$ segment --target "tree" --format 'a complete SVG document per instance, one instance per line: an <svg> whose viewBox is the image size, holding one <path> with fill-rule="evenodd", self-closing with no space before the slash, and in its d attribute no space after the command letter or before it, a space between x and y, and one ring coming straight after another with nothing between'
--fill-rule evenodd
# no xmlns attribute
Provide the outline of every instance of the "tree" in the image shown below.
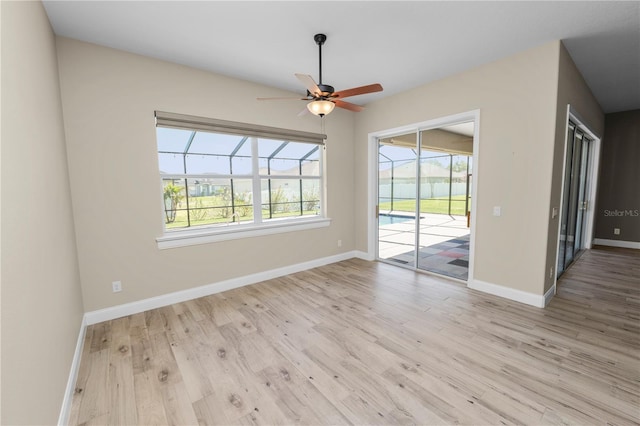
<svg viewBox="0 0 640 426"><path fill-rule="evenodd" d="M181 194L184 188L179 186L174 185L173 183L168 183L164 188L164 199L165 207L166 223L171 223L175 221L176 215L176 211L179 203L184 199L184 195Z"/></svg>
<svg viewBox="0 0 640 426"><path fill-rule="evenodd" d="M467 160L465 159L457 159L453 164L453 168L451 169L455 172L466 172L467 170Z"/></svg>

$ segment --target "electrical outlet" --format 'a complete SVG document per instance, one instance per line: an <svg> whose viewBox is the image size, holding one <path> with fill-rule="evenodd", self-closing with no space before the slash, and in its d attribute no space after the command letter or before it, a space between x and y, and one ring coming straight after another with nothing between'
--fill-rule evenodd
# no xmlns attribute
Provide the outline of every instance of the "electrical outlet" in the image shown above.
<svg viewBox="0 0 640 426"><path fill-rule="evenodd" d="M340 247L342 247L342 240L339 239L337 242L337 246Z"/></svg>
<svg viewBox="0 0 640 426"><path fill-rule="evenodd" d="M501 216L501 207L499 206L494 206L493 209L493 215L498 217Z"/></svg>
<svg viewBox="0 0 640 426"><path fill-rule="evenodd" d="M550 267L549 276L550 279L553 278L553 267Z"/></svg>
<svg viewBox="0 0 640 426"><path fill-rule="evenodd" d="M117 292L121 292L122 290L122 285L121 281L115 281L113 282L112 283L112 289L114 293Z"/></svg>
<svg viewBox="0 0 640 426"><path fill-rule="evenodd" d="M615 236L616 235L620 235L620 228L614 228L613 232Z"/></svg>

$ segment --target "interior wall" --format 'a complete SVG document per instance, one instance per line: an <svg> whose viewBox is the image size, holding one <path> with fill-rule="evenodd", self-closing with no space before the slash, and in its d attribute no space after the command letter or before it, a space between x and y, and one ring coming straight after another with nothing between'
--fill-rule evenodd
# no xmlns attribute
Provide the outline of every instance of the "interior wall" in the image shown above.
<svg viewBox="0 0 640 426"><path fill-rule="evenodd" d="M291 96L291 93L166 62L65 38L58 38L58 51L71 184L85 309L91 311L351 251L354 247L353 218L353 113L338 109L325 118L326 126L327 212L332 221L328 228L286 233L163 250L159 250L154 239L163 233L162 201L153 110L158 110L307 131L321 132L320 119L313 115L296 116L306 105L300 101L258 102L255 97ZM112 294L111 283L116 280L122 281L123 292Z"/></svg>
<svg viewBox="0 0 640 426"><path fill-rule="evenodd" d="M547 213L549 220L549 225L547 235L546 263L545 270L553 272L546 277L545 291L551 287L555 281L557 263L558 239L561 214L555 218L551 218L551 208L560 208L562 201L562 190L564 177L563 170L565 159L565 144L567 132L567 105L571 105L572 109L578 113L586 126L593 132L601 137L604 132L604 115L599 105L563 44L559 43L558 58L559 69L557 83L558 87L557 98L555 133L555 141L553 157L552 180L550 188L550 202Z"/></svg>
<svg viewBox="0 0 640 426"><path fill-rule="evenodd" d="M603 141L596 213L595 237L601 239L640 243L640 110L607 114L605 118L605 129ZM620 235L613 234L614 228L620 228Z"/></svg>
<svg viewBox="0 0 640 426"><path fill-rule="evenodd" d="M1 2L2 99L1 120L2 157L1 161L2 227L2 296L1 317L2 339L2 416L0 424L56 424L59 415L83 314L65 146L54 36L41 2Z"/></svg>
<svg viewBox="0 0 640 426"><path fill-rule="evenodd" d="M367 198L368 172L367 168L368 134L473 110L480 109L478 164L474 164L474 177L477 181L477 193L473 202L477 204L474 280L541 295L544 289L548 223L548 212L554 149L559 42L555 41L511 56L370 104L365 111L356 117L356 218L356 249L366 251L368 244L367 221L368 202ZM502 215L498 217L492 215L494 205L502 207Z"/></svg>

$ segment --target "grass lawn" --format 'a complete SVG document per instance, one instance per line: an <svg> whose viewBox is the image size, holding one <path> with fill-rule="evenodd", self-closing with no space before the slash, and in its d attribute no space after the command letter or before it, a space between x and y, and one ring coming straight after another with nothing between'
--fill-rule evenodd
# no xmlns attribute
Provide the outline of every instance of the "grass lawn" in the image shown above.
<svg viewBox="0 0 640 426"><path fill-rule="evenodd" d="M223 224L227 224L232 221L231 214L231 206L225 204L225 201L218 196L203 196L199 197L190 197L190 205L192 208L190 211L191 226ZM187 219L186 202L182 201L178 206L174 221L165 224L167 229L182 228L190 225ZM247 222L253 221L253 209L252 205L243 204L242 201L236 200L236 211L240 217L233 217L234 221ZM280 211L274 212L272 218L293 217L300 216L299 203L297 202L285 203L291 211ZM302 215L309 216L317 214L316 210L304 211ZM262 213L263 220L268 220L269 216L269 210L263 210Z"/></svg>
<svg viewBox="0 0 640 426"><path fill-rule="evenodd" d="M423 213L449 214L449 197L436 197L438 198L424 199L420 200L420 211ZM452 196L451 210L451 214L465 216L467 212L465 210L465 195ZM393 211L415 212L415 200L394 200L393 207ZM379 205L379 211L387 211L391 210L391 202L384 202Z"/></svg>

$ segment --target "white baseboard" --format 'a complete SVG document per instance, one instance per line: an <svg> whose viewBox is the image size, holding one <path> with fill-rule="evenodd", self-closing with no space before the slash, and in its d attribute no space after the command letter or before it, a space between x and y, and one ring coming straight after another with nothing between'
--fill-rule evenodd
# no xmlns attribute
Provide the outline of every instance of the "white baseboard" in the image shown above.
<svg viewBox="0 0 640 426"><path fill-rule="evenodd" d="M371 261L375 260L375 256L372 254L370 254L367 252L356 250L354 253L354 257L364 260Z"/></svg>
<svg viewBox="0 0 640 426"><path fill-rule="evenodd" d="M614 247L627 248L636 249L640 249L640 242L635 242L618 240L600 239L595 238L593 243L596 245L601 245Z"/></svg>
<svg viewBox="0 0 640 426"><path fill-rule="evenodd" d="M125 304L85 313L86 324L90 325L158 308L233 289L317 267L353 258L358 256L356 251L350 251L344 253L287 266L249 275L230 279L202 286L145 299Z"/></svg>
<svg viewBox="0 0 640 426"><path fill-rule="evenodd" d="M544 307L548 306L548 305L553 297L555 296L556 292L556 283L554 283L550 289L545 293L544 298Z"/></svg>
<svg viewBox="0 0 640 426"><path fill-rule="evenodd" d="M478 280L470 280L467 284L469 288L494 295L533 306L543 308L546 306L547 296L551 290L551 295L553 295L553 290L555 286L550 289L545 295L539 295L499 285ZM549 301L550 299L552 296L549 296Z"/></svg>
<svg viewBox="0 0 640 426"><path fill-rule="evenodd" d="M86 330L87 326L86 315L82 318L80 329L76 346L71 366L68 380L57 425L61 426L68 425L72 401L75 390L75 386L79 370Z"/></svg>

